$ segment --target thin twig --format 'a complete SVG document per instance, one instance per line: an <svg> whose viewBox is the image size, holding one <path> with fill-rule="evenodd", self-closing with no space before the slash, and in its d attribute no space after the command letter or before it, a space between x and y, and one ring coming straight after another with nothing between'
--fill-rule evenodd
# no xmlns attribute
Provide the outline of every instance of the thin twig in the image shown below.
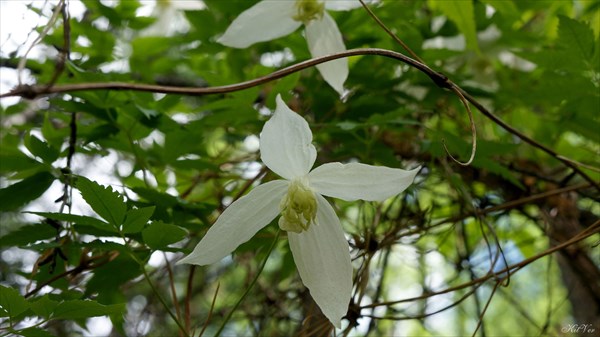
<svg viewBox="0 0 600 337"><path fill-rule="evenodd" d="M23 56L20 60L17 67L17 80L20 87L22 84L21 76L27 60L27 57L30 52L36 45L40 43L42 39L46 36L54 24L57 20L65 4L65 0L60 0L55 9L51 17L46 25L40 34L32 43Z"/></svg>
<svg viewBox="0 0 600 337"><path fill-rule="evenodd" d="M51 87L58 79L63 72L65 68L66 61L70 58L70 48L71 34L70 19L67 6L69 5L65 1L61 7L61 12L63 20L63 45L59 52L58 58L56 64L54 72L51 78L46 85L47 87Z"/></svg>
<svg viewBox="0 0 600 337"><path fill-rule="evenodd" d="M476 334L479 329L479 328L483 326L483 318L495 293L498 288L500 284L500 282L496 282L488 299L483 309L483 310L479 316L478 323L471 337L475 337ZM482 335L486 335L485 334L482 329Z"/></svg>
<svg viewBox="0 0 600 337"><path fill-rule="evenodd" d="M455 162L462 166L469 166L475 158L477 141L476 128L472 112L470 108L469 104L457 86L453 84L450 89L457 95L463 104L468 114L471 129L472 141L472 146L471 153L470 157L467 162L463 163L453 157L450 153L447 147L444 139L442 139L442 144L448 156Z"/></svg>
<svg viewBox="0 0 600 337"><path fill-rule="evenodd" d="M562 160L568 161L574 164L574 165L582 167L596 172L600 172L600 168L586 164L582 163L572 159L565 157L561 155L559 155L556 157Z"/></svg>
<svg viewBox="0 0 600 337"><path fill-rule="evenodd" d="M428 76L440 87L450 89L451 84L446 76L433 70L424 64L404 55L404 54L390 50L374 48L358 48L314 58L295 64L258 78L234 84L222 86L196 88L122 82L105 82L68 84L58 85L48 88L44 85L19 85L8 93L0 94L0 98L18 96L28 98L34 98L40 96L89 90L127 90L196 96L229 93L255 87L286 76L301 70L309 68L322 63L346 57L362 55L378 55L398 60L419 70Z"/></svg>
<svg viewBox="0 0 600 337"><path fill-rule="evenodd" d="M191 327L191 301L193 286L193 280L196 268L196 265L191 265L190 268L187 283L187 288L185 300L185 319L186 331L190 331Z"/></svg>
<svg viewBox="0 0 600 337"><path fill-rule="evenodd" d="M44 287L49 285L55 281L71 274L75 275L87 270L91 270L102 266L111 261L119 255L115 252L111 252L99 256L95 256L90 258L82 259L79 265L75 267L60 274L56 275L42 283L41 283L34 289L28 292L24 296L25 299L35 294L40 291ZM97 263L92 263L96 261L101 261Z"/></svg>
<svg viewBox="0 0 600 337"><path fill-rule="evenodd" d="M83 83L59 85L48 88L38 85L19 85L8 93L0 94L0 98L18 96L31 99L39 96L88 90L129 90L170 94L176 94L196 96L228 93L246 89L266 83L286 76L298 71L326 62L346 57L362 55L377 55L398 60L426 74L438 87L446 89L456 88L466 100L475 106L485 116L510 133L531 145L545 152L563 163L594 186L600 190L600 183L592 179L575 164L550 148L538 142L512 127L488 110L472 96L451 81L444 75L431 69L426 65L402 54L391 50L372 48L360 48L340 52L310 59L276 71L268 75L240 83L222 86L196 88L116 82Z"/></svg>
<svg viewBox="0 0 600 337"><path fill-rule="evenodd" d="M245 192L249 189L252 184L263 176L267 171L267 167L263 166L255 177L249 180L247 180L238 193L234 196L233 201L235 201L242 197Z"/></svg>
<svg viewBox="0 0 600 337"><path fill-rule="evenodd" d="M395 34L379 19L363 0L359 0L364 9L365 9L371 18L376 21L377 24L393 39L399 44L415 59L424 64L426 63L415 53Z"/></svg>
<svg viewBox="0 0 600 337"><path fill-rule="evenodd" d="M162 296L152 281L148 273L145 268L145 264L141 261L132 253L130 253L131 258L138 263L142 271L143 275L145 279L149 285L152 291L161 303L163 307L166 311L169 316L174 320L177 325L179 329L185 337L190 337L190 336L184 326L180 321L176 315L169 309L169 305Z"/></svg>
<svg viewBox="0 0 600 337"><path fill-rule="evenodd" d="M437 226L446 223L451 223L465 219L467 217L480 215L484 215L503 210L510 209L535 201L544 199L555 195L587 188L593 186L587 182L552 190L541 193L510 201L494 206L478 210L474 213L465 214L444 219L432 226Z"/></svg>
<svg viewBox="0 0 600 337"><path fill-rule="evenodd" d="M531 257L507 267L501 270L489 273L477 279L452 287L439 291L416 297L399 300L376 303L363 306L360 308L372 308L376 307L416 301L466 288L478 283L482 283L492 278L497 278L508 272L514 272L543 257L565 248L571 245L581 241L597 233L600 233L600 220L594 223L587 228L570 239L558 245L548 249Z"/></svg>
<svg viewBox="0 0 600 337"><path fill-rule="evenodd" d="M220 283L217 283L217 286L211 304L205 323L202 328L198 336L199 337L201 337L204 333L209 324L213 314L217 296L220 287Z"/></svg>
<svg viewBox="0 0 600 337"><path fill-rule="evenodd" d="M233 307L225 318L220 327L214 335L216 337L220 336L230 318L231 318L233 314L249 293L252 288L257 281L265 266L271 253L275 247L278 241L280 233L279 228L272 243L267 252L267 254L264 259L255 276L243 294Z"/></svg>
<svg viewBox="0 0 600 337"><path fill-rule="evenodd" d="M175 284L172 269L169 260L166 254L166 252L162 252L166 262L166 267L168 275L169 280L169 284L173 301L173 306L175 307L176 315L179 321L180 319L181 321L181 314L179 305L177 297L177 293L175 288ZM180 330L178 335L182 336L182 332Z"/></svg>

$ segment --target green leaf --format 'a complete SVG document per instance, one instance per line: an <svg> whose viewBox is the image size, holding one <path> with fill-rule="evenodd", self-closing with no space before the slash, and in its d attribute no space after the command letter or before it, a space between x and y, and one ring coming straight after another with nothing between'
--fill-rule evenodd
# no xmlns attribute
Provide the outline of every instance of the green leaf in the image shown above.
<svg viewBox="0 0 600 337"><path fill-rule="evenodd" d="M519 15L519 11L512 0L483 0L484 3L488 4L493 7L498 11L504 14L512 16L517 16Z"/></svg>
<svg viewBox="0 0 600 337"><path fill-rule="evenodd" d="M41 130L43 136L49 145L58 150L62 145L65 140L65 138L69 137L70 129L66 127L58 128L55 127L50 117L50 113L46 113L44 116L44 121ZM66 123L71 121L61 121L62 123ZM72 118L69 115L68 119Z"/></svg>
<svg viewBox="0 0 600 337"><path fill-rule="evenodd" d="M574 59L571 61L588 61L592 58L594 50L594 34L592 30L589 26L578 21L559 14L558 44L564 48Z"/></svg>
<svg viewBox="0 0 600 337"><path fill-rule="evenodd" d="M14 317L20 314L29 309L29 303L17 290L12 288L6 287L0 285L0 317Z"/></svg>
<svg viewBox="0 0 600 337"><path fill-rule="evenodd" d="M179 202L177 198L173 196L166 193L159 192L153 189L141 187L137 187L132 189L133 191L141 197L155 204L160 205L166 207L172 207L178 204Z"/></svg>
<svg viewBox="0 0 600 337"><path fill-rule="evenodd" d="M148 221L154 212L155 206L136 209L132 209L127 212L127 215L122 229L123 233L135 233L141 231Z"/></svg>
<svg viewBox="0 0 600 337"><path fill-rule="evenodd" d="M59 302L51 300L48 294L47 294L30 303L30 307L33 312L37 315L44 318L50 318L50 317L54 311L54 309L58 306Z"/></svg>
<svg viewBox="0 0 600 337"><path fill-rule="evenodd" d="M164 248L173 243L177 242L181 240L186 236L187 232L183 229L175 225L170 224L166 224L159 221L154 222L148 227L142 231L142 236L145 243L150 247L156 249Z"/></svg>
<svg viewBox="0 0 600 337"><path fill-rule="evenodd" d="M88 203L97 214L117 228L121 225L125 217L127 207L121 195L109 186L103 186L84 177L79 176L76 181L76 185L85 201Z"/></svg>
<svg viewBox="0 0 600 337"><path fill-rule="evenodd" d="M142 274L142 270L139 264L131 258L129 254L121 254L112 261L96 269L87 284L86 295L90 295L97 294L97 300L104 303L112 303L125 300L120 286ZM148 256L139 256L137 257L145 260Z"/></svg>
<svg viewBox="0 0 600 337"><path fill-rule="evenodd" d="M94 301L84 300L74 300L63 302L55 307L53 318L58 319L74 319L121 314L125 312L125 304L103 305Z"/></svg>
<svg viewBox="0 0 600 337"><path fill-rule="evenodd" d="M54 335L43 329L35 327L31 327L21 330L20 329L17 333L24 337L54 337Z"/></svg>
<svg viewBox="0 0 600 337"><path fill-rule="evenodd" d="M465 37L467 47L478 52L477 34L474 13L474 8L472 0L430 0L430 4L432 8L436 8L442 11L449 19L453 21Z"/></svg>
<svg viewBox="0 0 600 337"><path fill-rule="evenodd" d="M46 218L73 223L77 225L91 226L96 228L113 232L117 232L110 224L103 221L99 219L87 216L71 214L60 213L44 212L25 212L28 213L35 214Z"/></svg>
<svg viewBox="0 0 600 337"><path fill-rule="evenodd" d="M48 225L42 224L36 224L32 225L23 226L18 229L11 232L7 234L2 233L3 235L0 239L0 247L15 246L24 246L35 242L40 240L44 240L54 238L57 230Z"/></svg>
<svg viewBox="0 0 600 337"><path fill-rule="evenodd" d="M28 157L20 152L12 153L8 153L4 152L0 152L0 173L5 173L17 171L22 171L40 166L41 163L35 160Z"/></svg>
<svg viewBox="0 0 600 337"><path fill-rule="evenodd" d="M58 149L52 147L46 142L41 140L33 135L29 134L25 139L24 143L28 150L34 155L40 158L47 163L51 163L55 161L58 157L60 153Z"/></svg>
<svg viewBox="0 0 600 337"><path fill-rule="evenodd" d="M28 202L38 198L48 189L55 179L53 175L48 172L44 171L35 174L5 188L0 189L0 211L10 211L15 210L22 206Z"/></svg>

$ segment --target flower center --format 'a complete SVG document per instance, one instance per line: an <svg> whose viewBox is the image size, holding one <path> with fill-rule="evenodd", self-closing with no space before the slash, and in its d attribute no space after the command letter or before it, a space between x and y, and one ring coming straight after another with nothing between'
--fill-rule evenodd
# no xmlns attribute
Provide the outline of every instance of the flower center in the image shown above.
<svg viewBox="0 0 600 337"><path fill-rule="evenodd" d="M279 227L283 230L299 233L308 229L310 225L315 223L317 207L317 204L314 192L300 179L295 179L289 185L287 194L282 200L280 204L282 215L279 220Z"/></svg>
<svg viewBox="0 0 600 337"><path fill-rule="evenodd" d="M300 21L306 24L311 21L316 19L320 19L323 17L324 9L324 3L318 0L296 0L295 5L297 12L292 18L297 21Z"/></svg>

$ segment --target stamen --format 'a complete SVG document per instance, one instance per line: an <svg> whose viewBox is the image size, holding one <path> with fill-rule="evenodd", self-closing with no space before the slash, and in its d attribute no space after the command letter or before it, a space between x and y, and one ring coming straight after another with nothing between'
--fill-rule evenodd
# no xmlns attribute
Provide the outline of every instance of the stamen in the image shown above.
<svg viewBox="0 0 600 337"><path fill-rule="evenodd" d="M318 0L296 0L295 6L297 10L297 14L292 17L295 21L300 21L306 24L313 20L322 18L325 10L324 3Z"/></svg>
<svg viewBox="0 0 600 337"><path fill-rule="evenodd" d="M307 185L303 183L302 179L296 179L291 182L288 188L288 192L281 202L280 207L282 214L279 220L279 225L282 230L291 231L297 233L307 230L311 224L315 223L317 206L316 199L314 193Z"/></svg>

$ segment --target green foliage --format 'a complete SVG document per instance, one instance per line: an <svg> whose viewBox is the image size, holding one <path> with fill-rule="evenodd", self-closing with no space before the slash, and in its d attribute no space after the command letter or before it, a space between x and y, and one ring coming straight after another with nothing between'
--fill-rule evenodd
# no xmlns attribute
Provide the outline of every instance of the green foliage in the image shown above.
<svg viewBox="0 0 600 337"><path fill-rule="evenodd" d="M92 208L96 213L106 220L112 225L116 227L121 226L126 215L127 207L122 197L109 186L102 186L81 176L77 177L76 188L80 191L83 198Z"/></svg>
<svg viewBox="0 0 600 337"><path fill-rule="evenodd" d="M8 288L0 285L0 307L2 311L0 311L0 317L16 317L28 309L29 309L29 303L20 295L18 291L12 288Z"/></svg>
<svg viewBox="0 0 600 337"><path fill-rule="evenodd" d="M458 0L430 0L431 7L438 9L446 16L456 24L459 29L464 35L468 48L474 50L478 50L477 34L473 3L472 1Z"/></svg>
<svg viewBox="0 0 600 337"><path fill-rule="evenodd" d="M402 335L410 336L471 335L481 316L483 321L477 336L560 335L562 326L583 319L576 303L589 304L593 294L576 298L577 291L586 288L562 283L570 277L586 285L599 263L595 236L511 272L510 285L497 287L489 272L543 253L586 229L595 233L600 212L599 191L589 183L600 181L600 28L600 8L597 1L543 1L449 0L404 1L382 0L369 5L373 12L433 70L442 73L510 127L503 127L470 105L477 131L476 155L469 167L452 162L443 146L457 159L467 160L473 145L465 107L453 92L439 87L427 75L399 61L375 55L349 57L348 93L341 99L314 67L251 88L219 94L189 95L126 90L87 89L54 93L42 99L2 100L0 112L0 336L76 336L95 333L91 318L100 316L104 326L112 326L111 336L138 336L215 335L223 324L223 335L327 335L297 272L284 231L268 257L267 251L276 236L277 218L223 261L204 267L175 264L184 254L189 253L228 204L261 183L279 178L264 168L256 142L278 94L309 123L318 152L317 165L327 162L357 162L401 168L424 167L406 193L380 203L332 201L350 243L354 272L354 299L339 335ZM159 1L155 4L131 0L112 1L83 0L84 13L71 8L69 55L53 87L111 82L202 88L250 81L311 57L302 30L242 49L226 47L216 42L235 18L258 1ZM347 48L382 48L407 53L360 8L346 11L329 11L342 33ZM28 55L26 80L44 89L61 65L65 24L60 13L36 48L45 56ZM2 67L17 68L28 42L3 43ZM24 10L41 18L31 37L43 31L53 9L35 1ZM252 288L228 321L222 322L252 283ZM569 264L583 273L569 275ZM558 188L571 188L567 193L555 193ZM464 37L465 49L455 45ZM497 261L490 255L502 249Z"/></svg>
<svg viewBox="0 0 600 337"><path fill-rule="evenodd" d="M43 171L32 175L22 180L7 187L0 189L0 211L8 211L15 210L27 203L39 197L48 189L55 179L53 175L47 171Z"/></svg>
<svg viewBox="0 0 600 337"><path fill-rule="evenodd" d="M146 244L150 247L156 249L166 248L170 244L177 242L183 239L187 235L186 231L179 227L174 225L162 223L158 221L153 223L142 231L142 236Z"/></svg>

